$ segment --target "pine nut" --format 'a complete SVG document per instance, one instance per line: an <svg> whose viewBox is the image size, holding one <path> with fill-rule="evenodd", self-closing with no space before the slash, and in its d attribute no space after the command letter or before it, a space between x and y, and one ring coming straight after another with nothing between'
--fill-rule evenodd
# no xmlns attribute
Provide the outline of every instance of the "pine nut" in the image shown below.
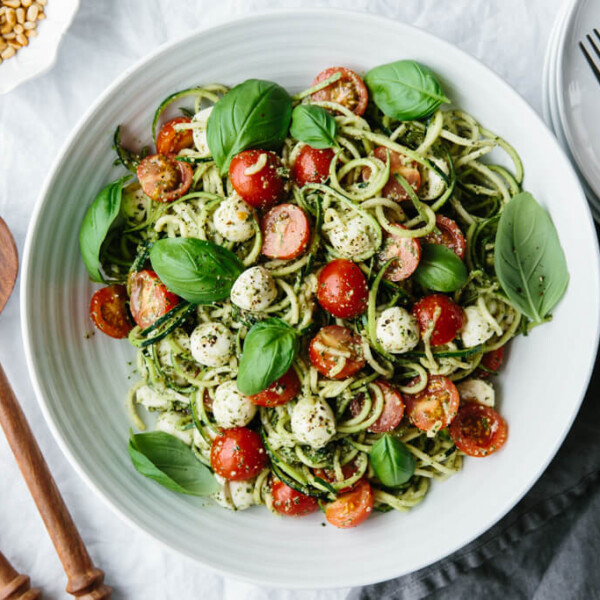
<svg viewBox="0 0 600 600"><path fill-rule="evenodd" d="M7 48L8 47L7 43L2 39L4 38L0 38L0 52Z"/></svg>
<svg viewBox="0 0 600 600"><path fill-rule="evenodd" d="M15 25L13 30L16 34L20 34L23 33L24 27L23 29L23 25L20 24L16 24L18 25Z"/></svg>
<svg viewBox="0 0 600 600"><path fill-rule="evenodd" d="M28 38L32 37L36 37L38 36L38 32L34 29L33 29L25 31Z"/></svg>
<svg viewBox="0 0 600 600"><path fill-rule="evenodd" d="M16 50L18 50L22 47L20 43L17 42L19 41L13 40L12 40L8 42L9 47L11 47Z"/></svg>
<svg viewBox="0 0 600 600"><path fill-rule="evenodd" d="M5 14L6 8L5 6L0 6L0 16L4 15Z"/></svg>
<svg viewBox="0 0 600 600"><path fill-rule="evenodd" d="M21 0L21 5L25 8L27 8L32 4L33 0Z"/></svg>
<svg viewBox="0 0 600 600"><path fill-rule="evenodd" d="M24 29L27 30L31 30L36 28L36 24L35 23L30 21L26 21L24 24Z"/></svg>
<svg viewBox="0 0 600 600"><path fill-rule="evenodd" d="M9 8L6 12L5 17L6 15L6 21L8 25L14 26L16 23L17 19L15 9Z"/></svg>
<svg viewBox="0 0 600 600"><path fill-rule="evenodd" d="M13 47L9 47L0 53L0 57L5 60L10 58L14 56L16 52L16 51Z"/></svg>
<svg viewBox="0 0 600 600"><path fill-rule="evenodd" d="M42 11L41 10L38 14L37 19L38 21L46 19L46 16L44 12Z"/></svg>
<svg viewBox="0 0 600 600"><path fill-rule="evenodd" d="M7 7L15 9L20 7L21 3L20 0L2 0L4 5Z"/></svg>
<svg viewBox="0 0 600 600"><path fill-rule="evenodd" d="M11 31L10 33L5 33L3 36L5 40L10 40L15 39L16 35L15 33Z"/></svg>
<svg viewBox="0 0 600 600"><path fill-rule="evenodd" d="M19 24L23 24L25 21L25 11L23 7L16 9L16 17Z"/></svg>
<svg viewBox="0 0 600 600"><path fill-rule="evenodd" d="M48 5L47 4L47 0L37 0L37 4L41 5L42 6Z"/></svg>
<svg viewBox="0 0 600 600"><path fill-rule="evenodd" d="M9 34L12 30L12 28L10 25L6 24L1 27L0 29L0 34L5 35Z"/></svg>
<svg viewBox="0 0 600 600"><path fill-rule="evenodd" d="M39 7L35 4L33 4L28 8L27 13L27 21L34 21L37 19L39 11Z"/></svg>
<svg viewBox="0 0 600 600"><path fill-rule="evenodd" d="M29 42L27 36L22 33L21 33L17 35L16 39L21 45L22 46L27 46Z"/></svg>

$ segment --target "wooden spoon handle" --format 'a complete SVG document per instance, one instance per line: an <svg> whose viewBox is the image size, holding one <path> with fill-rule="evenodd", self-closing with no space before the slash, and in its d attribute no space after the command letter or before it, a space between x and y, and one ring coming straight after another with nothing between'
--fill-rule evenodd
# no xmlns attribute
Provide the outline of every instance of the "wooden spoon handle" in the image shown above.
<svg viewBox="0 0 600 600"><path fill-rule="evenodd" d="M0 551L0 600L41 600L41 591L36 588L30 588L30 580L28 576L18 574Z"/></svg>
<svg viewBox="0 0 600 600"><path fill-rule="evenodd" d="M70 514L63 500L22 410L0 364L0 424L4 430L6 437L59 556L68 579L67 592L78 598L85 600L98 600L110 598L113 589L103 584L104 572L94 566Z"/></svg>

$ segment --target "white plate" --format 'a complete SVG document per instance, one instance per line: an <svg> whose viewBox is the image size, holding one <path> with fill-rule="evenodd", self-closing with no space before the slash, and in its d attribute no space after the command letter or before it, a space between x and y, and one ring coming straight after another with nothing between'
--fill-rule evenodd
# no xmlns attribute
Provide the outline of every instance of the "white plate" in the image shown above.
<svg viewBox="0 0 600 600"><path fill-rule="evenodd" d="M599 272L597 240L586 201L571 165L546 126L520 96L482 64L444 41L407 25L369 15L330 10L293 10L255 16L203 31L160 50L116 81L86 114L66 144L44 186L27 237L22 284L22 308L25 348L40 406L60 446L84 479L123 517L171 547L222 573L272 586L317 588L362 585L408 573L446 556L488 529L524 495L551 460L571 425L587 387L596 352L599 326ZM87 307L93 290L78 252L77 231L87 206L101 187L122 172L113 166L111 135L117 123L124 123L133 138L149 140L152 111L168 93L191 85L219 80L231 85L249 77L273 79L293 92L305 88L324 67L340 64L361 71L398 58L412 58L429 65L440 75L449 96L483 123L513 143L522 156L526 171L525 185L551 213L563 243L572 283L550 323L534 329L529 337L515 340L500 382L503 413L510 426L509 441L503 450L484 460L467 459L464 472L446 482L434 484L426 500L413 511L374 516L358 529L343 531L323 526L320 513L303 519L275 518L262 507L235 514L193 498L176 495L135 474L125 450L129 426L123 401L131 379L133 350L127 344L98 335L85 339L91 328Z"/></svg>

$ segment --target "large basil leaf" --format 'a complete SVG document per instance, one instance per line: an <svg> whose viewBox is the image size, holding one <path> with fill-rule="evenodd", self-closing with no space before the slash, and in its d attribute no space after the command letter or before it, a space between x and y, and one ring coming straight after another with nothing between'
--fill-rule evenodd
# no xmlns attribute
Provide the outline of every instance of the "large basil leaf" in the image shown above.
<svg viewBox="0 0 600 600"><path fill-rule="evenodd" d="M281 146L286 138L290 122L292 107L292 101L286 90L274 82L250 79L234 87L214 106L207 123L207 142L211 153L223 176L227 173L230 161L238 153L249 148L275 149Z"/></svg>
<svg viewBox="0 0 600 600"><path fill-rule="evenodd" d="M412 120L424 118L432 114L444 103L450 102L433 72L425 66L411 60L402 60L375 67L365 75L365 82L375 103L387 116L400 120Z"/></svg>
<svg viewBox="0 0 600 600"><path fill-rule="evenodd" d="M164 432L155 431L147 433L137 434L131 433L128 449L133 464L137 471L147 477L156 481L166 488L179 493L198 496L205 496L217 492L221 487L209 469L197 459L190 448L181 440Z"/></svg>
<svg viewBox="0 0 600 600"><path fill-rule="evenodd" d="M280 319L270 318L254 324L246 336L240 360L237 381L237 387L243 394L250 395L256 394L264 390L272 383L287 372L299 350L299 336L296 330Z"/></svg>
<svg viewBox="0 0 600 600"><path fill-rule="evenodd" d="M119 216L120 210L123 184L132 176L128 175L109 184L100 192L86 212L80 228L79 239L81 255L92 280L96 282L103 282L103 277L100 270L101 263L100 258L102 246L108 233Z"/></svg>
<svg viewBox="0 0 600 600"><path fill-rule="evenodd" d="M149 255L152 266L167 289L194 304L207 304L224 300L228 298L233 284L244 268L237 256L229 250L214 243L193 238L163 238L155 243L151 249Z"/></svg>
<svg viewBox="0 0 600 600"><path fill-rule="evenodd" d="M452 292L458 289L466 282L467 276L467 270L463 262L452 250L441 244L426 244L422 244L422 251L420 263L413 277L420 285L431 290L442 292Z"/></svg>
<svg viewBox="0 0 600 600"><path fill-rule="evenodd" d="M337 123L334 117L326 110L318 106L304 104L300 104L293 110L290 131L291 136L305 143L314 148L319 149L330 148L339 146L336 140L337 130Z"/></svg>
<svg viewBox="0 0 600 600"><path fill-rule="evenodd" d="M415 470L415 461L414 457L403 443L396 438L388 434L384 434L372 447L370 454L370 462L377 477L386 487L396 487L405 483L411 478Z"/></svg>
<svg viewBox="0 0 600 600"><path fill-rule="evenodd" d="M562 297L566 290L569 280L569 275L564 254L554 225L549 215L528 192L521 192L510 200L501 214L495 240L495 269L502 288L511 302L526 316L535 323L541 323Z"/></svg>

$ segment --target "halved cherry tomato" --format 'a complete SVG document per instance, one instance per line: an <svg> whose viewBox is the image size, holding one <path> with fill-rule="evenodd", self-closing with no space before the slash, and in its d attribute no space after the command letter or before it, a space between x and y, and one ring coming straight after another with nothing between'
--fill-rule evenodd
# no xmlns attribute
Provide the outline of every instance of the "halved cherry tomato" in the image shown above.
<svg viewBox="0 0 600 600"><path fill-rule="evenodd" d="M429 243L442 244L454 252L460 258L463 260L466 248L466 242L462 232L455 221L443 215L436 215L436 226L440 233L433 231L423 238L424 241Z"/></svg>
<svg viewBox="0 0 600 600"><path fill-rule="evenodd" d="M338 103L359 116L365 112L368 101L368 91L361 77L351 70L343 67L331 67L319 73L313 82L313 86L327 79L339 71L342 77L326 87L312 94L312 101L330 101Z"/></svg>
<svg viewBox="0 0 600 600"><path fill-rule="evenodd" d="M320 272L318 277L317 298L320 306L337 318L348 319L356 317L365 312L367 308L369 292L365 276L359 267L350 260L342 259L335 259L327 264Z"/></svg>
<svg viewBox="0 0 600 600"><path fill-rule="evenodd" d="M361 337L345 327L334 325L330 325L321 329L310 343L309 354L311 363L322 375L335 379L344 379L353 375L362 369L365 364L365 360L363 356ZM339 372L335 373L342 360L346 362ZM345 356L338 356L341 352ZM335 375L329 375L333 371ZM335 352L331 354L330 350Z"/></svg>
<svg viewBox="0 0 600 600"><path fill-rule="evenodd" d="M319 507L317 500L313 497L307 495L297 491L287 485L278 479L274 478L271 485L271 493L273 497L273 508L281 514L291 516L303 516L315 512Z"/></svg>
<svg viewBox="0 0 600 600"><path fill-rule="evenodd" d="M90 305L90 315L96 327L105 334L113 338L119 339L127 337L133 326L130 321L126 305L127 299L127 291L125 286L116 284L105 287L98 290L93 294Z"/></svg>
<svg viewBox="0 0 600 600"><path fill-rule="evenodd" d="M215 473L229 480L238 481L251 479L263 469L267 462L267 456L260 435L255 431L245 427L240 427L223 430L217 435L212 444L211 451L211 465Z"/></svg>
<svg viewBox="0 0 600 600"><path fill-rule="evenodd" d="M294 369L290 368L286 373L261 392L257 394L249 396L250 401L254 404L260 406L272 407L285 404L295 397L299 392L301 385L298 377Z"/></svg>
<svg viewBox="0 0 600 600"><path fill-rule="evenodd" d="M263 236L262 254L270 258L289 260L300 256L307 248L310 238L310 223L303 209L296 205L285 203L272 208L263 218L261 222L261 228Z"/></svg>
<svg viewBox="0 0 600 600"><path fill-rule="evenodd" d="M178 154L183 149L193 146L193 133L191 129L179 130L175 129L175 125L185 123L190 123L191 119L187 117L177 117L164 124L158 134L156 141L157 154Z"/></svg>
<svg viewBox="0 0 600 600"><path fill-rule="evenodd" d="M384 277L390 281L396 282L404 280L411 276L417 268L421 258L421 246L420 241L416 238L401 237L386 233L384 244L378 256L378 261L381 265L393 257L397 259L389 266L384 275ZM405 229L401 224L397 223L393 225Z"/></svg>
<svg viewBox="0 0 600 600"><path fill-rule="evenodd" d="M390 158L390 173L389 178L382 190L381 194L385 197L394 200L398 202L409 199L409 195L394 175L398 174L405 178L411 187L416 193L419 189L421 184L421 177L417 162L409 159L396 152L382 146L374 148L374 156L385 163L387 160L388 151ZM364 167L362 174L365 180L369 178L371 169Z"/></svg>
<svg viewBox="0 0 600 600"><path fill-rule="evenodd" d="M504 346L484 354L480 362L480 366L485 368L478 368L476 373L479 378L487 378L498 372L502 364L503 360Z"/></svg>
<svg viewBox="0 0 600 600"><path fill-rule="evenodd" d="M449 429L449 433L457 448L466 454L476 457L485 457L501 448L507 440L508 432L508 427L505 421L498 412L491 408L477 403L469 403L462 406Z"/></svg>
<svg viewBox="0 0 600 600"><path fill-rule="evenodd" d="M338 483L334 469L330 468L314 470L314 475L329 483ZM355 461L352 461L342 466L343 480L348 479L356 473L358 469L357 465ZM344 493L353 489L359 484L361 480L357 480L353 485L345 487L339 490L339 493Z"/></svg>
<svg viewBox="0 0 600 600"><path fill-rule="evenodd" d="M456 387L452 381L445 376L437 375L431 375L428 380L426 388L422 391L415 394L405 393L404 398L407 414L411 422L418 428L425 431L429 431L434 428L438 431L448 426L456 416L459 406L460 398Z"/></svg>
<svg viewBox="0 0 600 600"><path fill-rule="evenodd" d="M193 174L190 164L175 160L174 155L155 154L144 158L137 167L137 176L144 193L153 200L161 202L171 202L184 195L191 186Z"/></svg>
<svg viewBox="0 0 600 600"><path fill-rule="evenodd" d="M130 307L131 313L137 325L143 329L147 328L151 325L159 318L168 312L180 302L180 298L176 295L168 291L166 287L160 280L157 274L151 270L145 270L133 273L129 277L130 299Z"/></svg>
<svg viewBox="0 0 600 600"><path fill-rule="evenodd" d="M326 518L329 523L339 528L351 528L357 526L365 521L372 512L374 503L374 495L371 487L368 481L363 479L352 491L342 494L334 501L328 504L326 510Z"/></svg>
<svg viewBox="0 0 600 600"><path fill-rule="evenodd" d="M412 309L412 313L418 321L422 336L427 331L436 317L436 313L439 313L430 340L431 346L437 346L446 344L453 340L464 325L465 317L464 310L452 300L443 294L433 294L423 298L416 303Z"/></svg>
<svg viewBox="0 0 600 600"><path fill-rule="evenodd" d="M284 187L285 183L282 173L284 168L281 160L275 152L263 150L246 150L234 156L229 167L229 175L232 185L237 193L251 206L264 209L273 205L283 197L285 191Z"/></svg>
<svg viewBox="0 0 600 600"><path fill-rule="evenodd" d="M304 145L298 154L293 167L293 173L294 179L301 188L308 183L322 183L326 181L329 176L329 170L331 162L334 156L334 152L331 148L319 149L315 149L308 145Z"/></svg>
<svg viewBox="0 0 600 600"><path fill-rule="evenodd" d="M382 433L390 431L396 428L400 423L403 417L405 408L403 397L399 390L398 390L383 380L377 380L374 382L381 390L384 397L384 405L382 413L379 417L367 430L375 433ZM350 404L350 412L355 416L359 414L363 404L364 398L361 394L354 398Z"/></svg>

